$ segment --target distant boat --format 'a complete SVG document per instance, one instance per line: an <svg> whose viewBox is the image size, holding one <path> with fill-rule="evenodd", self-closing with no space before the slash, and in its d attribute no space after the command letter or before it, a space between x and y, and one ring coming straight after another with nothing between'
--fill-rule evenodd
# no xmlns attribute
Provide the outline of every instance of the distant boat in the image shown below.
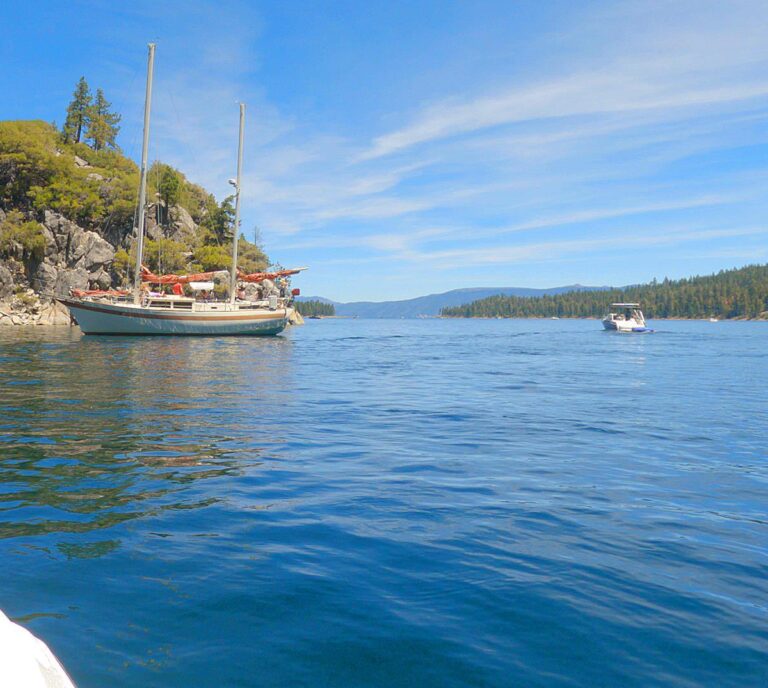
<svg viewBox="0 0 768 688"><path fill-rule="evenodd" d="M644 333L653 331L646 327L646 322L642 311L638 303L615 303L611 305L611 311L602 321L606 330L630 333Z"/></svg>
<svg viewBox="0 0 768 688"><path fill-rule="evenodd" d="M712 317L708 319L710 323L714 323L719 322L718 318Z"/></svg>
<svg viewBox="0 0 768 688"><path fill-rule="evenodd" d="M561 319L557 316L552 316L551 319L554 320L558 320Z"/></svg>

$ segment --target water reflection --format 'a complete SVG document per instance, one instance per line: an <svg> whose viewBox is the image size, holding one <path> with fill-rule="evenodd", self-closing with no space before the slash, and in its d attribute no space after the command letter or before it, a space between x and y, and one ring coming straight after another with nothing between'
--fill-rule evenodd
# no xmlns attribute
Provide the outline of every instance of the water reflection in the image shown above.
<svg viewBox="0 0 768 688"><path fill-rule="evenodd" d="M81 338L68 328L52 335L50 331L0 332L3 397L0 401L0 539L56 533L89 533L166 510L203 508L226 498L226 494L195 489L196 483L234 476L259 465L264 446L284 441L284 428L276 411L290 399L292 344L288 338L214 340L200 339ZM120 546L117 539L103 539L83 544L60 543L57 551L69 558L90 558L105 555Z"/></svg>

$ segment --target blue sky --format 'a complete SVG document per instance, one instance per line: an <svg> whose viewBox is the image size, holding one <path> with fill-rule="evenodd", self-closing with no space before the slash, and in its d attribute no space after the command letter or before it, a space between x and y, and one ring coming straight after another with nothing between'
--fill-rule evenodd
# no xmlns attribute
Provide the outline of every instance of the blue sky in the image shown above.
<svg viewBox="0 0 768 688"><path fill-rule="evenodd" d="M400 298L468 286L553 286L573 283L618 285L768 261L768 4L763 0L500 1L208 2L12 2L0 26L0 118L61 120L76 80L84 74L93 87L101 86L124 119L119 145L138 160L147 41L158 42L151 157L169 162L222 198L235 168L238 100L248 103L242 230L249 236L257 225L269 255L286 266L311 266L297 281L303 292L343 300Z"/></svg>

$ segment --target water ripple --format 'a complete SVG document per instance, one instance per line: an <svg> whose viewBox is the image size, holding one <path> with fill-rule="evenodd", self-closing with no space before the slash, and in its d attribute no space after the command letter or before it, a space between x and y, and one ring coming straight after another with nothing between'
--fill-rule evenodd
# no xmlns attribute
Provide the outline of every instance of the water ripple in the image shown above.
<svg viewBox="0 0 768 688"><path fill-rule="evenodd" d="M69 329L0 330L0 558L4 572L0 607L50 642L81 686L508 686L763 686L768 684L768 521L766 514L768 403L767 326L757 323L666 323L650 337L610 336L589 321L321 321L276 338L251 340L84 338Z"/></svg>

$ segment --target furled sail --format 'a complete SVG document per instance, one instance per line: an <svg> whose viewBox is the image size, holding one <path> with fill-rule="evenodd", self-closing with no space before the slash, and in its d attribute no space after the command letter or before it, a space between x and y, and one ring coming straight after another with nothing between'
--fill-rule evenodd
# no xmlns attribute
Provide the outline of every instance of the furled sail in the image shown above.
<svg viewBox="0 0 768 688"><path fill-rule="evenodd" d="M289 269L272 272L259 272L247 274L239 270L237 274L238 280L249 283L258 283L268 279L270 280L274 280L280 277L285 277L299 273L306 268L300 268L298 269Z"/></svg>
<svg viewBox="0 0 768 688"><path fill-rule="evenodd" d="M226 275L226 271L215 271L184 275L169 274L161 275L157 275L151 272L146 266L142 266L142 282L167 285L178 284L183 284L191 282L203 282L212 281L217 274ZM268 279L274 280L280 277L285 277L299 273L307 268L299 268L297 269L287 269L271 272L258 272L249 274L239 270L237 272L237 279L242 282L253 283L258 283Z"/></svg>
<svg viewBox="0 0 768 688"><path fill-rule="evenodd" d="M87 297L116 296L127 296L131 294L131 292L127 290L91 290L71 289L71 295L78 298Z"/></svg>
<svg viewBox="0 0 768 688"><path fill-rule="evenodd" d="M177 284L182 284L192 282L204 282L213 280L216 271L183 275L169 274L161 275L157 275L151 272L146 266L142 266L142 274L141 281L153 284L164 284L168 285Z"/></svg>

